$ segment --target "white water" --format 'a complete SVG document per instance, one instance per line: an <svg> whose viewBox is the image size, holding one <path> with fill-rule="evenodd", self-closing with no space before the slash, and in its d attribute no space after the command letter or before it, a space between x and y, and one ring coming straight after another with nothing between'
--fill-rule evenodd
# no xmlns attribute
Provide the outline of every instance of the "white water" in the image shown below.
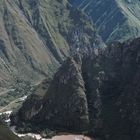
<svg viewBox="0 0 140 140"><path fill-rule="evenodd" d="M25 101L26 100L28 96L23 96L25 97L21 97L20 100L21 101Z"/></svg>
<svg viewBox="0 0 140 140"><path fill-rule="evenodd" d="M7 118L5 121L6 123L10 123L10 119L9 118L12 112L13 111L8 111L0 113L0 117L2 115L7 115L8 120Z"/></svg>
<svg viewBox="0 0 140 140"><path fill-rule="evenodd" d="M55 136L50 139L42 138L41 135L37 134L29 133L27 134L15 134L18 135L20 137L29 136L33 138L36 138L38 140L92 140L90 138L80 135L65 135Z"/></svg>
<svg viewBox="0 0 140 140"><path fill-rule="evenodd" d="M61 135L55 136L50 139L42 138L43 137L39 134L30 133L24 134L20 134L15 132L15 126L13 126L12 128L11 126L11 131L12 129L13 133L20 137L31 136L29 137L36 138L38 140L91 140L91 139L85 136L81 135L75 135L71 134L67 135Z"/></svg>
<svg viewBox="0 0 140 140"><path fill-rule="evenodd" d="M9 111L7 111L0 113L0 115L6 115L10 116L12 112L11 110Z"/></svg>
<svg viewBox="0 0 140 140"><path fill-rule="evenodd" d="M61 135L55 136L50 139L42 138L43 137L39 134L31 133L22 134L16 133L15 128L17 127L13 126L12 125L11 130L15 135L16 135L20 137L23 137L28 136L34 138L38 140L91 140L91 139L82 135L75 135L71 134L67 135ZM10 119L9 118L12 112L11 110L9 111L8 111L0 113L0 117L2 115L7 115L8 117L7 116L8 119L4 121L8 124L10 124ZM22 101L26 100L27 96L25 96L19 99L23 100Z"/></svg>

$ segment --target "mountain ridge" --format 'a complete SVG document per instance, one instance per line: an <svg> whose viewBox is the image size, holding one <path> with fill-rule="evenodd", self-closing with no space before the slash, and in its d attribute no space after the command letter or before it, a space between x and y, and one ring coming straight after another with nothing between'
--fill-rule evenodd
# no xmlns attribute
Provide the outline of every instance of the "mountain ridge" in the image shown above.
<svg viewBox="0 0 140 140"><path fill-rule="evenodd" d="M115 1L107 0L106 2L102 0L86 0L76 1L70 0L70 3L76 7L77 7L82 10L91 17L91 18L95 24L97 29L98 29L99 33L102 37L104 41L108 42L112 41L117 40L122 42L130 38L135 38L140 36L140 30L139 32L140 22L139 11L140 11L139 7L140 3L139 0L130 1L128 0L113 0Z"/></svg>
<svg viewBox="0 0 140 140"><path fill-rule="evenodd" d="M0 9L1 13L1 22L0 27L1 31L0 38L0 55L1 53L0 64L1 68L0 70L1 86L9 85L18 79L27 80L33 82L44 79L46 76L51 77L67 56L71 55L71 50L75 51L77 46L81 47L84 46L92 46L95 41L95 46L99 46L102 44L104 45L100 37L95 34L97 34L89 20L87 16L82 13L78 10L73 10L67 1L61 0L63 1L52 0L54 1L47 1L43 0L39 1L35 0L32 1L22 0L23 1L15 0L12 2L8 0L2 0ZM80 34L80 38L77 38L77 34ZM77 19L73 16L77 14Z"/></svg>

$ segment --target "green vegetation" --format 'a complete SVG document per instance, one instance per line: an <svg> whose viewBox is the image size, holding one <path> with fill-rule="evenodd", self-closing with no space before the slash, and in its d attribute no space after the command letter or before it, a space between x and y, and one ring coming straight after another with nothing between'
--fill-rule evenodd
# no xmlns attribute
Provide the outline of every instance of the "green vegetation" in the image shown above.
<svg viewBox="0 0 140 140"><path fill-rule="evenodd" d="M34 88L31 84L30 82L24 81L19 81L18 79L17 84L13 85L10 90L7 90L7 92L2 94L1 96L0 94L0 106L2 110L3 111L8 110L12 110L16 108L20 105L22 104L23 100L19 98L25 97L23 96L27 96L29 95L33 92ZM4 107L7 106L7 108ZM6 109L3 109L4 108Z"/></svg>
<svg viewBox="0 0 140 140"><path fill-rule="evenodd" d="M3 122L0 121L0 140L20 140L20 138L19 138L12 133L9 129L9 128L5 126Z"/></svg>
<svg viewBox="0 0 140 140"><path fill-rule="evenodd" d="M100 0L69 0L70 3L75 6L82 10L91 17L91 18L95 24L96 27L99 33L102 37L104 41L108 42L118 40L122 42L125 40L132 38L135 38L140 36L140 15L139 17L140 9L140 1L138 0L106 0L108 1Z"/></svg>
<svg viewBox="0 0 140 140"><path fill-rule="evenodd" d="M15 0L11 1L3 0L0 4L0 23L1 27L0 36L1 36L0 41L0 55L2 56L0 59L0 87L8 86L16 83L15 79L17 78L32 82L37 82L43 79L53 76L57 69L63 61L68 56L72 53L71 51L75 52L77 46L81 48L87 46L93 46L94 42L99 39L96 35L96 32L89 19L84 13L78 10L73 9L67 1L68 0L33 0L31 3L27 0ZM78 33L80 35L79 39L75 40ZM4 101L0 104L6 104L6 101ZM12 98L11 96L6 98Z"/></svg>

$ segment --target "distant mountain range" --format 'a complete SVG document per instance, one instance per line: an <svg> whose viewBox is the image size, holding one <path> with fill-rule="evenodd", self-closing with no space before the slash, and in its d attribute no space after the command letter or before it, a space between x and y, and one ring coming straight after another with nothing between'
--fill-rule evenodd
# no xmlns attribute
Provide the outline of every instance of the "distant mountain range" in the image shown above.
<svg viewBox="0 0 140 140"><path fill-rule="evenodd" d="M98 31L101 36L102 36L103 40L107 42L116 40L123 41L128 39L131 38L139 37L140 35L140 1L138 0L69 0L69 1L73 6L77 7L83 11L88 15L90 16L93 21L93 22L97 28Z"/></svg>

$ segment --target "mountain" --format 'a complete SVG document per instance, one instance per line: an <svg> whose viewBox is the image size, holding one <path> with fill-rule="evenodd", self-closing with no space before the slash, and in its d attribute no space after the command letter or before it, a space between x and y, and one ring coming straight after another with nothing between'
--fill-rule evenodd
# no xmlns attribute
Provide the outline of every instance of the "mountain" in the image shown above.
<svg viewBox="0 0 140 140"><path fill-rule="evenodd" d="M100 38L97 34L88 17L78 10L74 10L67 1L63 0L38 0L12 0L14 1L6 0L1 0L0 5L0 86L3 87L16 83L17 80L36 82L47 77L51 77L59 66L60 66L64 59L72 53L75 52L78 47L89 46L93 46L93 45L97 47L103 44ZM80 34L79 38L76 36Z"/></svg>
<svg viewBox="0 0 140 140"><path fill-rule="evenodd" d="M18 132L37 132L44 136L50 136L63 133L77 133L86 134L101 140L139 140L140 138L140 87L140 38L132 39L139 36L139 11L140 1L136 0L109 0L105 1L99 0L88 0L70 1L71 5L65 0L1 0L0 5L0 82L0 87L11 87L20 81L36 82L40 80L45 79L32 90L35 94L29 95L27 99L16 112L11 115L11 123L17 126ZM0 121L0 139L19 139L13 135ZM104 44L92 22L92 20L105 41L108 42L108 46ZM10 95L21 94L20 87L18 91L14 89L8 94ZM31 89L30 85L28 90L25 85L25 92ZM73 6L81 8L76 10ZM129 38L130 39L122 43L121 42ZM110 41L114 41L114 43L109 43Z"/></svg>
<svg viewBox="0 0 140 140"><path fill-rule="evenodd" d="M69 58L58 71L55 75L54 78L50 84L47 91L45 90L40 96L36 94L31 96L23 105L23 106L18 113L21 120L26 121L28 122L29 120L40 125L41 126L48 126L53 129L58 129L63 130L61 129L75 131L73 130L79 131L87 129L87 124L88 126L89 122L87 107L87 101L85 93L84 81L83 81L80 68L76 62L72 59ZM40 95L40 88L37 88L37 91L34 93L39 93ZM41 84L44 88L45 87L44 82ZM43 93L45 93L44 96L43 95L42 97ZM36 96L36 101L35 99Z"/></svg>
<svg viewBox="0 0 140 140"><path fill-rule="evenodd" d="M39 96L40 91L36 90L36 94L41 98L36 98L39 100L32 100L33 95L30 96L19 110L19 111L11 116L12 123L17 125L19 127L24 127L29 124L33 126L29 129L34 129L35 127L39 127L39 130L49 128L61 132L88 132L88 134L101 139L102 140L140 140L140 100L139 102L140 96L139 97L140 88L139 84L140 76L140 38L132 40L129 40L123 43L116 42L111 44L106 48L99 49L95 49L88 54L77 54L67 59L55 75L50 85L46 84L47 90L45 88L45 81L40 85L38 89L44 89L43 96ZM27 108L31 107L30 110Z"/></svg>
<svg viewBox="0 0 140 140"><path fill-rule="evenodd" d="M93 0L69 0L69 1L72 5L81 9L88 15L89 15L95 24L99 33L102 37L104 41L108 42L116 40L123 41L128 39L131 38L139 37L140 35L140 14L139 16L140 10L140 1L138 0Z"/></svg>
<svg viewBox="0 0 140 140"><path fill-rule="evenodd" d="M22 140L19 138L10 131L3 123L3 122L0 121L0 140Z"/></svg>

